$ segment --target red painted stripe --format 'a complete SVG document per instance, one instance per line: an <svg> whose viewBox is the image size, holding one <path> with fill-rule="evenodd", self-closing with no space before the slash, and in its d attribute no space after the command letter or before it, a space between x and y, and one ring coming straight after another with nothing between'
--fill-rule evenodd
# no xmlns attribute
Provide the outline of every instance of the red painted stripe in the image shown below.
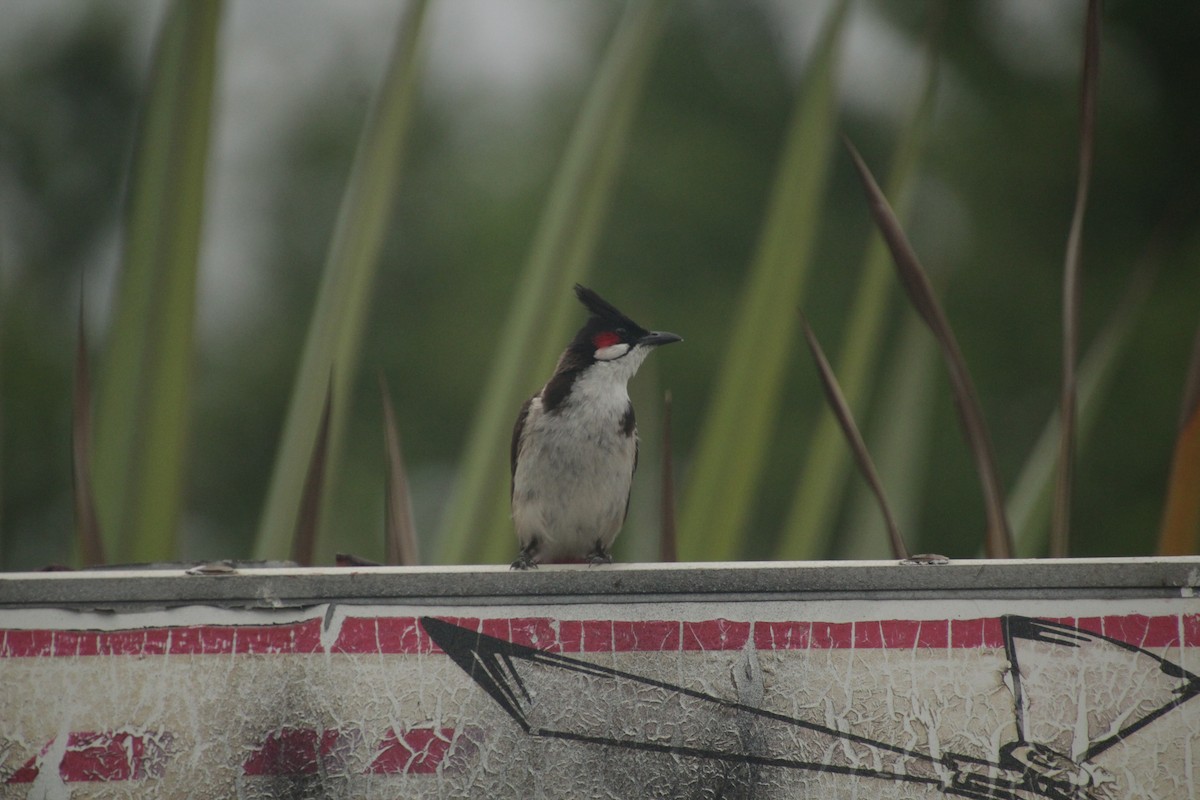
<svg viewBox="0 0 1200 800"><path fill-rule="evenodd" d="M950 646L957 648L972 648L985 647L996 648L1003 647L1003 637L1000 620L995 617L990 619L960 620L952 620L950 626Z"/></svg>
<svg viewBox="0 0 1200 800"><path fill-rule="evenodd" d="M327 729L319 731L314 729L288 727L269 733L265 741L254 750L243 764L243 773L252 776L311 775L319 773L324 774L346 774L348 761L361 737L356 729Z"/></svg>
<svg viewBox="0 0 1200 800"><path fill-rule="evenodd" d="M753 625L748 622L735 622L722 619L701 622L684 622L682 628L682 649L689 651L726 650L739 650L746 646Z"/></svg>
<svg viewBox="0 0 1200 800"><path fill-rule="evenodd" d="M759 650L835 649L897 649L996 648L1004 646L999 618L956 620L890 620L836 623L820 621L750 622L715 619L693 622L670 621L558 620L542 617L488 619L443 617L447 621L488 635L547 651L565 653L657 652L739 650L751 639ZM185 626L127 631L0 630L0 658L40 658L93 656L216 655L245 654L309 654L322 652L320 619L296 623L260 626ZM1155 616L1129 615L1054 620L1143 648L1200 647L1200 614ZM344 619L330 652L345 654L427 654L437 650L415 617L351 617Z"/></svg>
<svg viewBox="0 0 1200 800"><path fill-rule="evenodd" d="M380 744L379 750L368 771L373 774L432 774L440 769L451 770L464 765L477 753L482 734L481 729L469 728L458 731L452 728L413 728L398 734L394 729L389 731Z"/></svg>
<svg viewBox="0 0 1200 800"><path fill-rule="evenodd" d="M136 780L161 777L165 770L172 738L170 733L148 732L141 734L105 731L101 732L80 731L69 733L67 746L59 765L59 776L65 782L103 782ZM23 766L10 775L5 784L32 783L40 772L39 760L43 759L53 744L53 740L43 747L37 756L30 757Z"/></svg>
<svg viewBox="0 0 1200 800"><path fill-rule="evenodd" d="M334 653L362 654L367 653L427 653L432 651L432 643L415 617L350 617L343 620L337 639L330 649Z"/></svg>
<svg viewBox="0 0 1200 800"><path fill-rule="evenodd" d="M138 780L162 777L165 771L172 737L170 733L87 732L70 732L67 746L59 766L59 775L65 782L105 782ZM249 776L286 776L323 774L349 774L355 763L352 758L363 737L356 728L319 730L304 728L283 728L271 732L243 763L243 773ZM375 774L429 774L442 769L461 767L474 756L482 739L482 730L470 726L458 731L452 728L413 728L399 735L392 729L384 738L368 771ZM53 739L4 781L4 785L32 783L39 775L42 760L53 745Z"/></svg>

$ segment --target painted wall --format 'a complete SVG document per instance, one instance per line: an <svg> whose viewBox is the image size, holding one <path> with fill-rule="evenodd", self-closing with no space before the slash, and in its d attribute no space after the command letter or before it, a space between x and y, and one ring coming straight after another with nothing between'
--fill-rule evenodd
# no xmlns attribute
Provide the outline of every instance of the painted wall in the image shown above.
<svg viewBox="0 0 1200 800"><path fill-rule="evenodd" d="M965 588L958 597L867 600L859 593L817 599L636 597L618 602L565 598L408 604L325 601L300 608L235 608L213 603L168 609L131 606L119 612L10 605L0 613L0 798L49 797L457 797L1052 798L1198 798L1200 777L1200 602L1184 590L1173 597L986 597Z"/></svg>

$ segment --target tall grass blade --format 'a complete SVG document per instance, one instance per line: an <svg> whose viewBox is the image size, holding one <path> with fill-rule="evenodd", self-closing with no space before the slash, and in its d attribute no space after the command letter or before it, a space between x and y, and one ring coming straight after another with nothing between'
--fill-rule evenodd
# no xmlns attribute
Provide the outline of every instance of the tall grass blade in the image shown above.
<svg viewBox="0 0 1200 800"><path fill-rule="evenodd" d="M661 491L660 502L661 526L660 531L660 562L672 563L678 560L673 448L672 435L672 393L668 391L664 393L662 424Z"/></svg>
<svg viewBox="0 0 1200 800"><path fill-rule="evenodd" d="M109 539L106 548L117 562L148 562L173 558L180 512L190 405L190 393L197 268L205 193L205 182L221 3L178 0L168 8L150 71L149 88L141 116L124 221L124 254L97 397L96 436L92 467L99 520Z"/></svg>
<svg viewBox="0 0 1200 800"><path fill-rule="evenodd" d="M82 298L79 313L73 391L72 438L73 500L77 538L79 542L81 559L84 567L105 564L104 548L98 518L96 512L91 472L92 415L91 410L91 387Z"/></svg>
<svg viewBox="0 0 1200 800"><path fill-rule="evenodd" d="M907 559L909 554L898 525L893 515L884 489L868 450L854 419L853 414L842 392L835 375L806 317L800 311L800 316L803 332L816 365L826 398L849 445L859 469L875 496L884 519L893 556L897 559Z"/></svg>
<svg viewBox="0 0 1200 800"><path fill-rule="evenodd" d="M1200 552L1200 329L1197 330L1185 384L1179 427L1168 484L1167 498L1159 537L1158 554L1166 556L1187 555Z"/></svg>
<svg viewBox="0 0 1200 800"><path fill-rule="evenodd" d="M401 179L401 170L426 50L426 0L413 0L401 15L389 64L370 111L341 204L291 396L289 408L254 546L256 558L278 558L286 549L293 530L305 479L306 451L310 446L321 415L326 382L337 363L335 393L340 400L331 424L330 463L336 465L344 423L358 369L360 345L370 305L371 292Z"/></svg>
<svg viewBox="0 0 1200 800"><path fill-rule="evenodd" d="M303 566L310 566L314 564L316 541L320 518L320 511L325 488L325 474L327 470L331 414L333 405L334 377L331 372L328 380L325 398L300 498L291 550L291 560Z"/></svg>
<svg viewBox="0 0 1200 800"><path fill-rule="evenodd" d="M925 486L930 474L929 451L932 443L934 395L938 382L938 349L919 318L909 315L901 322L895 354L887 366L879 401L880 411L873 437L875 460L882 482L889 487L890 506L900 528L912 534L917 529ZM877 501L865 487L855 493L846 530L840 537L836 553L837 557L853 559L878 559L891 557L886 529L878 518ZM914 549L922 550L919 538L909 542Z"/></svg>
<svg viewBox="0 0 1200 800"><path fill-rule="evenodd" d="M1078 179L1074 209L1068 237L1063 274L1063 356L1060 407L1060 438L1053 520L1050 542L1050 556L1065 558L1069 551L1071 501L1074 467L1077 390L1076 362L1077 358L1082 234L1093 165L1096 104L1099 64L1100 0L1089 0L1086 17L1081 94L1081 116Z"/></svg>
<svg viewBox="0 0 1200 800"><path fill-rule="evenodd" d="M1081 360L1077 373L1076 446L1083 447L1093 429L1117 366L1127 346L1133 326L1149 294L1157 267L1157 248L1153 246L1132 276L1117 306ZM1007 508L1015 538L1017 557L1040 557L1047 554L1050 532L1058 450L1061 439L1061 417L1056 411L1047 422L1023 466L1010 494Z"/></svg>
<svg viewBox="0 0 1200 800"><path fill-rule="evenodd" d="M384 422L387 469L385 528L385 563L392 565L414 566L419 564L418 544L412 508L406 467L402 453L399 430L396 420L391 396L384 378L380 374L379 383Z"/></svg>
<svg viewBox="0 0 1200 800"><path fill-rule="evenodd" d="M566 339L551 333L561 331L578 308L570 288L586 274L652 56L662 30L669 4L663 0L628 4L580 112L552 186L529 255L515 289L513 302L498 341L496 356L469 433L457 481L438 534L435 563L507 561L515 542L506 523L509 494L509 470L506 457L512 425L522 401L531 393L558 353L549 350Z"/></svg>
<svg viewBox="0 0 1200 800"><path fill-rule="evenodd" d="M847 13L847 2L838 2L827 21L797 97L754 262L730 330L730 339L699 441L680 516L680 556L685 560L732 560L744 553L746 526L772 439L771 435L781 403L781 387L796 324L793 308L799 306L820 215L820 200L826 188L837 116L836 78L840 39Z"/></svg>
<svg viewBox="0 0 1200 800"><path fill-rule="evenodd" d="M912 304L931 330L940 347L949 372L957 411L979 473L987 518L985 550L989 558L1010 558L1012 551L1012 542L1005 511L1003 491L994 464L993 450L975 389L956 339L930 285L923 269L900 224L861 156L847 138L845 142L867 195L869 208L889 247L902 284Z"/></svg>
<svg viewBox="0 0 1200 800"><path fill-rule="evenodd" d="M821 414L806 454L797 489L776 550L777 559L800 560L824 557L832 534L838 502L844 496L849 464L837 421L832 414ZM837 359L841 387L850 408L861 414L873 381L872 370L882 346L894 292L887 248L877 231L870 237L853 305L847 317L845 338ZM912 178L916 172L933 108L937 82L937 62L934 45L944 6L935 13L927 40L922 95L898 143L888 179L888 196L895 198L896 215L903 220L910 206Z"/></svg>

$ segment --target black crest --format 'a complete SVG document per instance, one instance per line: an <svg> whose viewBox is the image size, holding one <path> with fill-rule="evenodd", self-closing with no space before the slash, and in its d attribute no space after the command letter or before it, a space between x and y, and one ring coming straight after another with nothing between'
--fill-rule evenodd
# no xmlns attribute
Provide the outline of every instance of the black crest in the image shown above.
<svg viewBox="0 0 1200 800"><path fill-rule="evenodd" d="M576 284L573 290L580 301L589 311L593 320L599 321L602 325L588 325L589 329L598 330L607 328L612 330L623 329L629 334L635 337L646 332L643 328L589 288Z"/></svg>

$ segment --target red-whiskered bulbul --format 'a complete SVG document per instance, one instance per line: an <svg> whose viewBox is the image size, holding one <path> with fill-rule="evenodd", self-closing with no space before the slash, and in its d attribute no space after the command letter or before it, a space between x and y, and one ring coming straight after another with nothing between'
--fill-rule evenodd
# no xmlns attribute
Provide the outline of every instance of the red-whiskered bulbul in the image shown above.
<svg viewBox="0 0 1200 800"><path fill-rule="evenodd" d="M511 568L525 570L543 562L585 560L590 564L611 563L610 548L627 515L632 477L638 461L638 444L634 412L626 386L648 354L658 346L682 340L674 333L647 331L588 288L577 284L574 292L591 314L560 357L550 380L521 407L511 440L511 511L521 551Z"/></svg>

